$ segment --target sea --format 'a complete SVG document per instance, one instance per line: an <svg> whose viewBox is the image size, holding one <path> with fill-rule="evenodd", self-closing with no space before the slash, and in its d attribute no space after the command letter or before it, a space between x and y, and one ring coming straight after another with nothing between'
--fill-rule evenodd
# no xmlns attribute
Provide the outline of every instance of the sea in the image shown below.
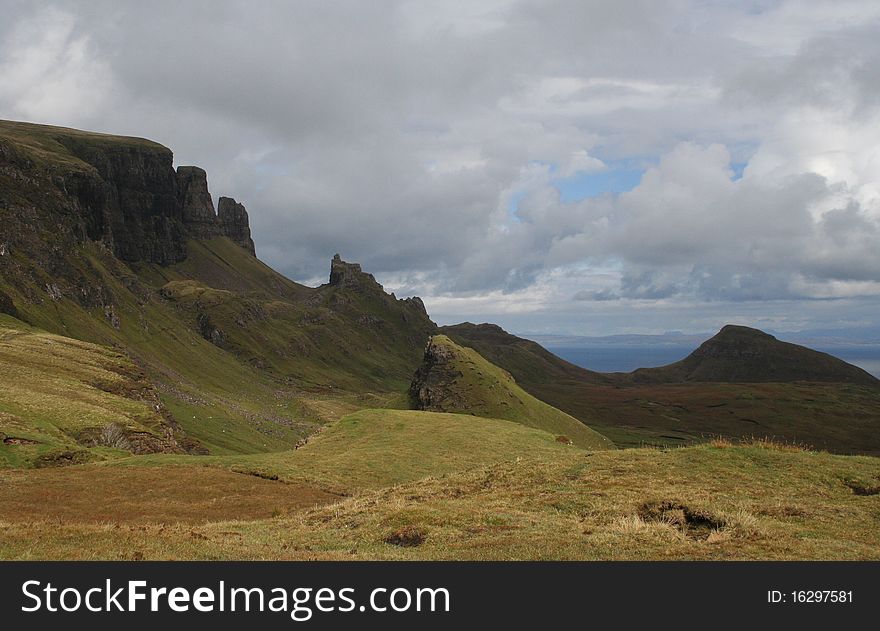
<svg viewBox="0 0 880 631"><path fill-rule="evenodd" d="M574 364L590 370L602 372L628 372L641 367L654 367L666 365L683 359L694 350L696 346L636 345L614 346L605 345L570 347L545 345L547 349L558 356ZM863 369L876 377L880 378L880 346L850 346L819 347L815 349L828 353Z"/></svg>

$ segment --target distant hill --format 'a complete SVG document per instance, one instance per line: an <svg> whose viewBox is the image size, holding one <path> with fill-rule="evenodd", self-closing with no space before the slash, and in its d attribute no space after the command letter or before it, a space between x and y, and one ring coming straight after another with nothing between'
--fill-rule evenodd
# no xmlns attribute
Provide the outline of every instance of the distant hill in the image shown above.
<svg viewBox="0 0 880 631"><path fill-rule="evenodd" d="M573 379L579 381L602 383L611 383L617 380L614 376L584 369L557 356L536 342L510 334L497 325L489 323L475 324L467 322L459 324L439 327L438 331L448 336L457 343L472 348L489 361L511 372L519 384L532 383L556 383Z"/></svg>
<svg viewBox="0 0 880 631"><path fill-rule="evenodd" d="M663 367L638 369L631 374L632 381L643 383L676 383L693 381L712 382L781 382L810 381L880 385L880 381L865 371L828 354L790 343L780 341L773 336L756 329L733 325L728 325L683 360Z"/></svg>
<svg viewBox="0 0 880 631"><path fill-rule="evenodd" d="M682 362L655 369L643 369L628 373L602 373L586 370L563 360L533 342L509 334L496 325L467 323L439 328L458 344L469 346L512 374L525 391L586 423L621 446L638 446L644 444L679 445L702 441L713 436L740 438L763 436L798 441L835 452L880 454L880 389L872 375L831 356L783 342L755 330L742 327L727 328Z"/></svg>
<svg viewBox="0 0 880 631"><path fill-rule="evenodd" d="M613 443L571 416L534 397L518 386L511 375L488 361L472 349L457 345L445 335L435 335L428 343L422 364L416 373L410 388L410 402L416 409L439 412L453 412L509 420L551 433L584 448L597 449L613 448Z"/></svg>

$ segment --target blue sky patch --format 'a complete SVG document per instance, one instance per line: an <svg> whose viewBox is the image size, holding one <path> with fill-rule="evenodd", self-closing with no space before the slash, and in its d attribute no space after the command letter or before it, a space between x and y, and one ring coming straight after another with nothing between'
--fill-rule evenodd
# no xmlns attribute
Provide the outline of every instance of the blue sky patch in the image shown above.
<svg viewBox="0 0 880 631"><path fill-rule="evenodd" d="M597 173L577 173L567 178L554 179L553 185L559 190L561 201L566 202L575 202L591 197L597 197L605 193L617 194L629 191L638 185L646 169L629 165L616 167L611 163L608 170Z"/></svg>

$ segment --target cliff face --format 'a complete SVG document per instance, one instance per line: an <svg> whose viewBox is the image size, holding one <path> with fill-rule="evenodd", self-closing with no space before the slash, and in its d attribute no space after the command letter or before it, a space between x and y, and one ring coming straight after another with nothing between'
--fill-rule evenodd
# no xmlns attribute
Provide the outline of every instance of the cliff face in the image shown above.
<svg viewBox="0 0 880 631"><path fill-rule="evenodd" d="M255 256L255 247L249 227L249 218L245 207L232 198L226 197L220 197L218 203L218 220L221 235L225 236L245 249Z"/></svg>
<svg viewBox="0 0 880 631"><path fill-rule="evenodd" d="M106 136L53 127L0 121L0 176L13 194L0 197L3 214L30 227L55 225L57 231L76 241L88 239L105 243L116 257L127 262L144 262L169 265L186 259L188 239L208 239L225 236L255 254L245 207L226 197L217 215L208 187L206 171L194 166L182 166L174 171L172 151L158 144L141 139ZM22 233L10 225L10 234Z"/></svg>
<svg viewBox="0 0 880 631"><path fill-rule="evenodd" d="M383 291L382 286L377 282L372 274L363 272L361 266L356 263L349 263L342 260L339 254L335 254L331 262L331 269L329 283L332 286L337 286L362 292L367 291Z"/></svg>
<svg viewBox="0 0 880 631"><path fill-rule="evenodd" d="M208 189L206 172L201 168L193 166L180 166L177 170L177 202L180 208L182 219L190 235L199 239L209 239L220 235L219 229L212 199Z"/></svg>
<svg viewBox="0 0 880 631"><path fill-rule="evenodd" d="M183 260L186 256L186 235L177 201L177 188L172 163L172 151L158 145L90 144L79 139L60 137L58 142L68 148L71 154L94 169L74 170L60 176L63 192L72 193L89 237L106 243L118 258L127 261L145 261L168 264Z"/></svg>

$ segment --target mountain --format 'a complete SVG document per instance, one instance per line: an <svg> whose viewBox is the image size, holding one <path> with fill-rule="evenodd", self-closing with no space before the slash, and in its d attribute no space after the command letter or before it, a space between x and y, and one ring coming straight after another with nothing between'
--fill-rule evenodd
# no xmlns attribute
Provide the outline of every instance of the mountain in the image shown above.
<svg viewBox="0 0 880 631"><path fill-rule="evenodd" d="M636 370L632 373L597 373L570 364L533 342L511 335L495 325L466 323L438 329L457 343L472 348L511 374L525 391L589 425L622 447L646 445L678 445L701 442L715 435L732 438L775 437L841 453L880 454L880 389L872 375L830 356L776 340L758 331L741 327L727 327L684 361L662 368Z"/></svg>
<svg viewBox="0 0 880 631"><path fill-rule="evenodd" d="M246 208L230 197L220 197L216 213L205 170L195 167L174 167L172 151L152 141L26 123L0 122L0 307L6 329L17 332L21 353L38 353L37 337L20 335L33 330L101 346L125 357L153 388L165 415L177 424L178 444L217 454L267 452L289 449L325 424L359 408L381 406L405 392L429 336L436 330L419 298L397 299L355 264L333 257L328 282L316 288L298 285L256 259ZM76 457L106 457L107 452L78 440L73 431L39 443L29 459L48 458L70 449L71 440L89 452ZM0 393L0 408L24 422L32 420L17 412L6 391ZM20 445L0 445L0 457L15 460ZM0 368L14 374L14 363Z"/></svg>
<svg viewBox="0 0 880 631"><path fill-rule="evenodd" d="M790 343L779 341L773 336L756 329L733 325L728 325L683 360L663 367L638 369L630 375L635 382L669 382L673 383L693 381L714 382L785 382L802 381L848 383L875 386L880 385L880 381L865 371L828 354Z"/></svg>

